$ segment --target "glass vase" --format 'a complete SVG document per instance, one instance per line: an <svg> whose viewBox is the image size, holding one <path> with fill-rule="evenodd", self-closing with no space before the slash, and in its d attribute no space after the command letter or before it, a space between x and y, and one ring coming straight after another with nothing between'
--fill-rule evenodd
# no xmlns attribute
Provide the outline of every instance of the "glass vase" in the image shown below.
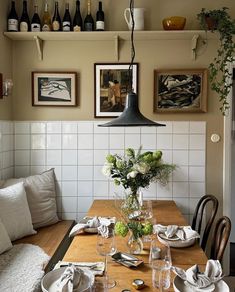
<svg viewBox="0 0 235 292"><path fill-rule="evenodd" d="M143 243L141 238L140 237L136 237L132 234L131 234L128 240L127 244L129 251L130 254L141 254L141 253L143 250Z"/></svg>
<svg viewBox="0 0 235 292"><path fill-rule="evenodd" d="M126 194L121 207L122 212L125 216L127 218L131 220L133 220L137 219L140 214L141 205L140 198L140 194L142 194L139 189L135 192L132 192L128 194Z"/></svg>

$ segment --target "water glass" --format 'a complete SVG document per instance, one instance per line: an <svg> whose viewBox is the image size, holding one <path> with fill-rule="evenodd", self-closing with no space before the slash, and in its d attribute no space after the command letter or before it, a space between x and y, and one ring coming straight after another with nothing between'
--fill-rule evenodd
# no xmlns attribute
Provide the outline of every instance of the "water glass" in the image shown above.
<svg viewBox="0 0 235 292"><path fill-rule="evenodd" d="M158 288L161 292L164 289L168 289L170 286L170 277L171 271L170 271L172 263L171 258L170 249L169 245L165 245L160 243L157 239L154 239L151 243L150 254L149 261L152 268L152 284L154 288Z"/></svg>

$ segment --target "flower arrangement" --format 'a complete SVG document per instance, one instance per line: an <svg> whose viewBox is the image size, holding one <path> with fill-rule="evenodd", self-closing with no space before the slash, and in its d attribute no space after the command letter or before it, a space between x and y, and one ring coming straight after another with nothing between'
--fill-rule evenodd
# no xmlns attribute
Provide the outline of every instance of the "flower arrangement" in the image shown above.
<svg viewBox="0 0 235 292"><path fill-rule="evenodd" d="M131 253L137 253L136 248L139 252L143 246L140 237L152 234L153 230L153 226L152 224L145 215L145 211L139 198L138 190L141 188L147 188L151 182L158 182L164 185L167 184L170 175L175 168L175 165L167 164L162 161L162 151L149 151L141 153L142 148L140 147L138 152L131 148L125 149L125 155L121 156L116 154L113 155L109 154L106 158L106 160L102 170L103 174L114 179L115 185L122 185L125 190L129 190L129 194L127 194L123 204L121 206L122 216L123 220L116 222L115 227L115 233L124 237L128 234L129 230L131 232L131 236L128 242Z"/></svg>

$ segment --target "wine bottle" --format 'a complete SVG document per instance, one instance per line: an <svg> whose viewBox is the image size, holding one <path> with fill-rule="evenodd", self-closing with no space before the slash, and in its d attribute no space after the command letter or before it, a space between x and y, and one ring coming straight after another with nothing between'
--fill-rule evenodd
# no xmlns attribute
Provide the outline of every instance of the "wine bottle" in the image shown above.
<svg viewBox="0 0 235 292"><path fill-rule="evenodd" d="M20 30L21 32L25 32L30 31L30 23L29 16L27 10L27 1L23 1L23 10L22 15L20 21Z"/></svg>
<svg viewBox="0 0 235 292"><path fill-rule="evenodd" d="M66 5L65 12L63 19L62 26L63 31L71 31L71 18L69 10L69 4L67 1Z"/></svg>
<svg viewBox="0 0 235 292"><path fill-rule="evenodd" d="M104 13L102 9L102 3L103 2L99 1L99 8L96 14L96 31L104 31Z"/></svg>
<svg viewBox="0 0 235 292"><path fill-rule="evenodd" d="M83 23L80 11L80 1L78 0L76 2L76 10L73 21L73 31L77 31L76 32L84 30L83 29Z"/></svg>
<svg viewBox="0 0 235 292"><path fill-rule="evenodd" d="M40 18L38 14L38 7L36 4L34 7L34 14L32 18L31 25L31 31L32 31L36 32L41 31L41 23Z"/></svg>
<svg viewBox="0 0 235 292"><path fill-rule="evenodd" d="M55 4L55 8L54 15L52 21L52 30L55 31L60 31L61 29L61 19L59 13L58 5L58 1L56 1Z"/></svg>
<svg viewBox="0 0 235 292"><path fill-rule="evenodd" d="M8 23L7 28L8 26L8 31L18 31L18 16L16 12L15 5L15 1L12 1L11 4L11 9L8 16Z"/></svg>
<svg viewBox="0 0 235 292"><path fill-rule="evenodd" d="M87 31L94 31L94 22L93 18L91 14L91 4L90 0L87 0L87 14L84 21L84 30Z"/></svg>
<svg viewBox="0 0 235 292"><path fill-rule="evenodd" d="M46 1L45 6L45 7L42 20L42 31L51 31L52 29L51 17L48 9L48 4Z"/></svg>

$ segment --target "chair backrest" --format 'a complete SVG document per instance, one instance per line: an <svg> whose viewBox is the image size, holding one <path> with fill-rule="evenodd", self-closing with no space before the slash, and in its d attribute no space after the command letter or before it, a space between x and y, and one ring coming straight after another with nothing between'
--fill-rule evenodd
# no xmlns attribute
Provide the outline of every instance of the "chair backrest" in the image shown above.
<svg viewBox="0 0 235 292"><path fill-rule="evenodd" d="M204 195L199 201L196 207L193 218L192 223L192 229L196 230L201 236L201 244L200 244L203 250L205 250L209 234L214 220L218 209L218 201L216 197L212 195ZM211 213L207 220L206 221L205 228L203 232L201 232L202 227L203 217L206 216L205 211L206 213L206 208L205 208L207 204L212 204L212 208Z"/></svg>
<svg viewBox="0 0 235 292"><path fill-rule="evenodd" d="M231 222L229 218L225 216L224 216L217 220L214 232L214 235L212 239L211 253L210 258L212 259L221 261L227 244L230 235L231 229Z"/></svg>

